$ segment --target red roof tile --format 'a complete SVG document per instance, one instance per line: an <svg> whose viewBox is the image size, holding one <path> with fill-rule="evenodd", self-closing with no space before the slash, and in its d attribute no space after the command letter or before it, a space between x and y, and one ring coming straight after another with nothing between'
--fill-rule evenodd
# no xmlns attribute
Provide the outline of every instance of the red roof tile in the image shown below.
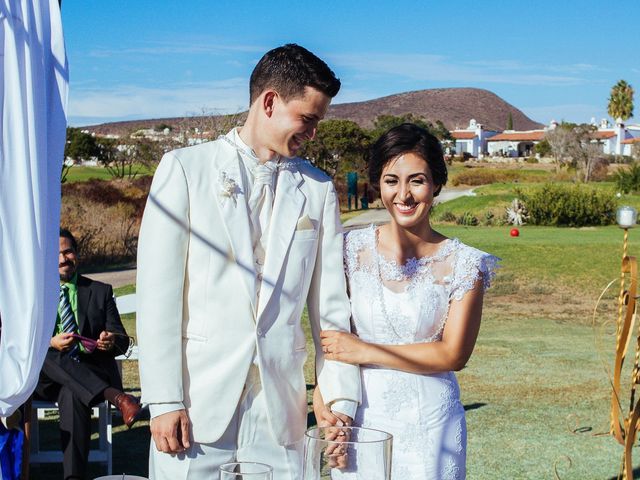
<svg viewBox="0 0 640 480"><path fill-rule="evenodd" d="M456 139L472 139L476 137L476 136L475 132L456 131L452 131L454 132L451 132L453 138Z"/></svg>
<svg viewBox="0 0 640 480"><path fill-rule="evenodd" d="M616 136L616 133L612 131L594 131L596 132L592 132L591 137L595 139L605 139L612 138Z"/></svg>
<svg viewBox="0 0 640 480"><path fill-rule="evenodd" d="M494 141L538 141L543 139L545 132L542 130L537 131L509 132L504 132L500 134L494 136L488 139L489 142Z"/></svg>
<svg viewBox="0 0 640 480"><path fill-rule="evenodd" d="M640 137L633 137L622 141L621 143L624 144L633 144L640 143Z"/></svg>

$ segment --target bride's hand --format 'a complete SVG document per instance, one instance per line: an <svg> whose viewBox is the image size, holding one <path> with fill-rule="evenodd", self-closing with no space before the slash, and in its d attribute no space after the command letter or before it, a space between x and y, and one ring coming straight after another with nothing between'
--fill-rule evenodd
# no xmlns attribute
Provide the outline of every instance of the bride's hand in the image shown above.
<svg viewBox="0 0 640 480"><path fill-rule="evenodd" d="M351 333L331 330L325 330L320 333L322 350L326 359L330 360L334 360L356 365L366 363L366 355L369 345L363 341L356 335Z"/></svg>

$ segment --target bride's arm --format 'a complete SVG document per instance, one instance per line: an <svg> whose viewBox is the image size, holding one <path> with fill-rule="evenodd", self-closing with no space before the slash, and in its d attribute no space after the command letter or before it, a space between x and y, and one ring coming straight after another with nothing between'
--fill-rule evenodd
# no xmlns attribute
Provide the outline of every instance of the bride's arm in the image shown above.
<svg viewBox="0 0 640 480"><path fill-rule="evenodd" d="M415 373L431 373L455 370L460 370L465 366L473 351L479 330L483 303L483 281L480 276L473 287L459 300L452 300L441 341L401 345L388 345L363 342L355 335L343 332L325 331L321 332L322 346L325 351L325 358L353 364L373 365Z"/></svg>

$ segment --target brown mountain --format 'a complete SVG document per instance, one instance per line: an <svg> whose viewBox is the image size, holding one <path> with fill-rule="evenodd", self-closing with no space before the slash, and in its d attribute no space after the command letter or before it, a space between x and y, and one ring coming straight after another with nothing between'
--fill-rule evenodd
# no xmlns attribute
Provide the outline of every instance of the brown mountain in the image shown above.
<svg viewBox="0 0 640 480"><path fill-rule="evenodd" d="M355 121L364 128L371 128L377 116L385 114L397 116L410 113L424 118L433 123L440 119L449 130L467 127L472 118L489 129L501 131L506 128L509 115L511 112L513 123L513 128L517 130L527 130L541 128L542 124L532 120L519 110L488 90L473 88L440 88L401 93L366 101L332 105L327 114L326 119L347 119ZM145 128L152 128L160 124L167 124L174 127L195 126L202 126L201 120L196 117L176 117L172 118L137 120L108 123L81 128L100 134L124 134Z"/></svg>
<svg viewBox="0 0 640 480"><path fill-rule="evenodd" d="M353 120L363 127L370 128L377 116L384 114L399 116L408 113L412 113L434 123L440 119L449 130L467 127L472 118L489 129L501 131L506 129L509 114L511 112L514 130L527 130L541 128L541 124L530 119L523 112L511 105L495 94L487 90L474 88L443 88L414 91L396 94L368 101L332 105L326 118L348 119Z"/></svg>

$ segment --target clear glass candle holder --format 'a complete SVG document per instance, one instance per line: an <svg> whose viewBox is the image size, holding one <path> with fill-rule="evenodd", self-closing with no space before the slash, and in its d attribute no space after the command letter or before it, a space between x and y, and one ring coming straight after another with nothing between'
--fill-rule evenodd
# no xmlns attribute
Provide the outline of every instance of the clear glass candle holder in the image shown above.
<svg viewBox="0 0 640 480"><path fill-rule="evenodd" d="M354 480L358 479L377 480L390 480L391 476L392 442L392 435L379 430L359 427L315 427L308 430L305 435L303 480Z"/></svg>
<svg viewBox="0 0 640 480"><path fill-rule="evenodd" d="M253 462L232 462L221 465L219 468L220 475L219 480L273 480L273 468L269 465L263 463Z"/></svg>

